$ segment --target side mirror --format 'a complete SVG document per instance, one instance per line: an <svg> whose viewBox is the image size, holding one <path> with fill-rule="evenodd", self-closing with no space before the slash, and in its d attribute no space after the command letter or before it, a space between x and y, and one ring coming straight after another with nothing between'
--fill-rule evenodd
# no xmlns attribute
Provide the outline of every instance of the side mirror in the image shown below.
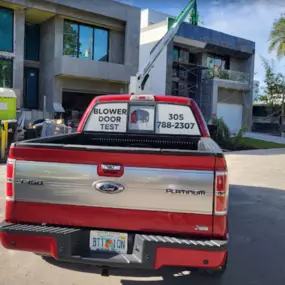
<svg viewBox="0 0 285 285"><path fill-rule="evenodd" d="M217 133L217 126L212 124L209 124L208 127L211 138L213 138L215 140Z"/></svg>

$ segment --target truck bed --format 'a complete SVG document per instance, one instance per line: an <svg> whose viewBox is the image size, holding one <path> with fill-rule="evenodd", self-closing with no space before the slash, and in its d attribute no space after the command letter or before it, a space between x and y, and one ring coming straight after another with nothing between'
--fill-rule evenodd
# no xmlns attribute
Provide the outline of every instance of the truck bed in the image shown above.
<svg viewBox="0 0 285 285"><path fill-rule="evenodd" d="M214 170L224 169L223 154L210 151L198 151L199 138L159 138L135 135L129 136L114 136L84 133L67 135L28 141L16 144L11 149L9 159L16 159L15 170L15 199L16 203L9 219L13 222L44 223L56 225L66 225L135 231L152 232L166 232L183 234L206 235L213 232L213 198ZM94 183L102 180L106 181L110 180L125 186L126 190L117 195L108 195L94 189ZM104 177L97 172L101 164L108 165L121 165L124 173L119 177ZM194 229L199 225L208 228L203 233ZM31 211L38 215L30 215Z"/></svg>
<svg viewBox="0 0 285 285"><path fill-rule="evenodd" d="M226 162L221 149L209 136L207 126L196 103L192 99L167 96L141 95L118 95L95 98L87 109L75 134L30 140L11 145L7 167L5 220L0 224L0 239L5 248L29 251L52 256L57 260L104 266L157 269L163 266L180 266L224 269L226 264L228 235L227 228L228 186Z"/></svg>
<svg viewBox="0 0 285 285"><path fill-rule="evenodd" d="M32 144L34 146L44 146L44 144L52 145L50 144L55 144L55 146L74 146L78 147L80 146L84 146L123 147L130 147L160 149L166 148L169 149L198 150L198 144L201 138L200 137L174 136L161 136L133 134L93 133L84 132L82 133L78 133L48 137L44 138L40 138L29 140L24 143L26 145ZM18 145L22 145L21 143Z"/></svg>

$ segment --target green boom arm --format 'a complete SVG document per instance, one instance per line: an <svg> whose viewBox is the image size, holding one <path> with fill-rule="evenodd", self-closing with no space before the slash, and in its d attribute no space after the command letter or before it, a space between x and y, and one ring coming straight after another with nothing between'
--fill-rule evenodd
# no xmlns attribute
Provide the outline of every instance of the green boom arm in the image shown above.
<svg viewBox="0 0 285 285"><path fill-rule="evenodd" d="M144 88L146 82L149 76L149 73L155 61L164 49L174 37L178 31L181 25L186 18L190 13L193 13L192 21L195 25L197 18L197 5L196 0L191 0L183 10L174 21L169 29L163 37L155 46L152 51L150 55L150 59L149 60L141 72L136 75L136 81L132 85L134 90L130 90L130 93L135 94L140 93Z"/></svg>

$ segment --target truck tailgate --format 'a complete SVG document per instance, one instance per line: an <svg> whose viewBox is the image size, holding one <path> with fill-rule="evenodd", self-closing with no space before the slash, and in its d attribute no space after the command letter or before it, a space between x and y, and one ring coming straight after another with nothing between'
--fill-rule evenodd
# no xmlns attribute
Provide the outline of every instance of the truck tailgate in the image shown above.
<svg viewBox="0 0 285 285"><path fill-rule="evenodd" d="M213 217L214 171L217 158L214 154L185 151L158 151L150 153L143 149L132 152L94 151L46 148L17 148L13 149L17 158L14 171L14 195L15 203L11 218L12 222L46 223L121 230L157 232L173 232L189 234L209 234L212 230ZM101 173L102 166L111 166L118 167L120 173L116 172ZM31 215L34 210L35 214Z"/></svg>

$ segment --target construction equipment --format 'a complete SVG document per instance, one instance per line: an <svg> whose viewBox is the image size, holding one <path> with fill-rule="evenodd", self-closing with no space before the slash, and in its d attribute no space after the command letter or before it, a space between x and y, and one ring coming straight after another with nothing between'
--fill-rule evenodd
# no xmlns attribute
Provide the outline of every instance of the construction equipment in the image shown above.
<svg viewBox="0 0 285 285"><path fill-rule="evenodd" d="M14 141L15 136L17 127L16 112L16 102L17 98L16 94L14 90L9 88L0 88L0 136L1 140L0 159L4 161L10 144Z"/></svg>
<svg viewBox="0 0 285 285"><path fill-rule="evenodd" d="M7 120L16 119L16 103L17 97L15 92L13 89L5 88L0 88L0 121Z"/></svg>
<svg viewBox="0 0 285 285"><path fill-rule="evenodd" d="M192 24L197 25L198 23L197 0L191 0L186 6L183 10L174 21L169 29L160 41L155 45L150 54L150 59L142 70L135 76L131 77L129 89L129 94L142 94L146 83L150 75L149 74L156 60L163 50L171 41L175 36L184 20L190 15Z"/></svg>

